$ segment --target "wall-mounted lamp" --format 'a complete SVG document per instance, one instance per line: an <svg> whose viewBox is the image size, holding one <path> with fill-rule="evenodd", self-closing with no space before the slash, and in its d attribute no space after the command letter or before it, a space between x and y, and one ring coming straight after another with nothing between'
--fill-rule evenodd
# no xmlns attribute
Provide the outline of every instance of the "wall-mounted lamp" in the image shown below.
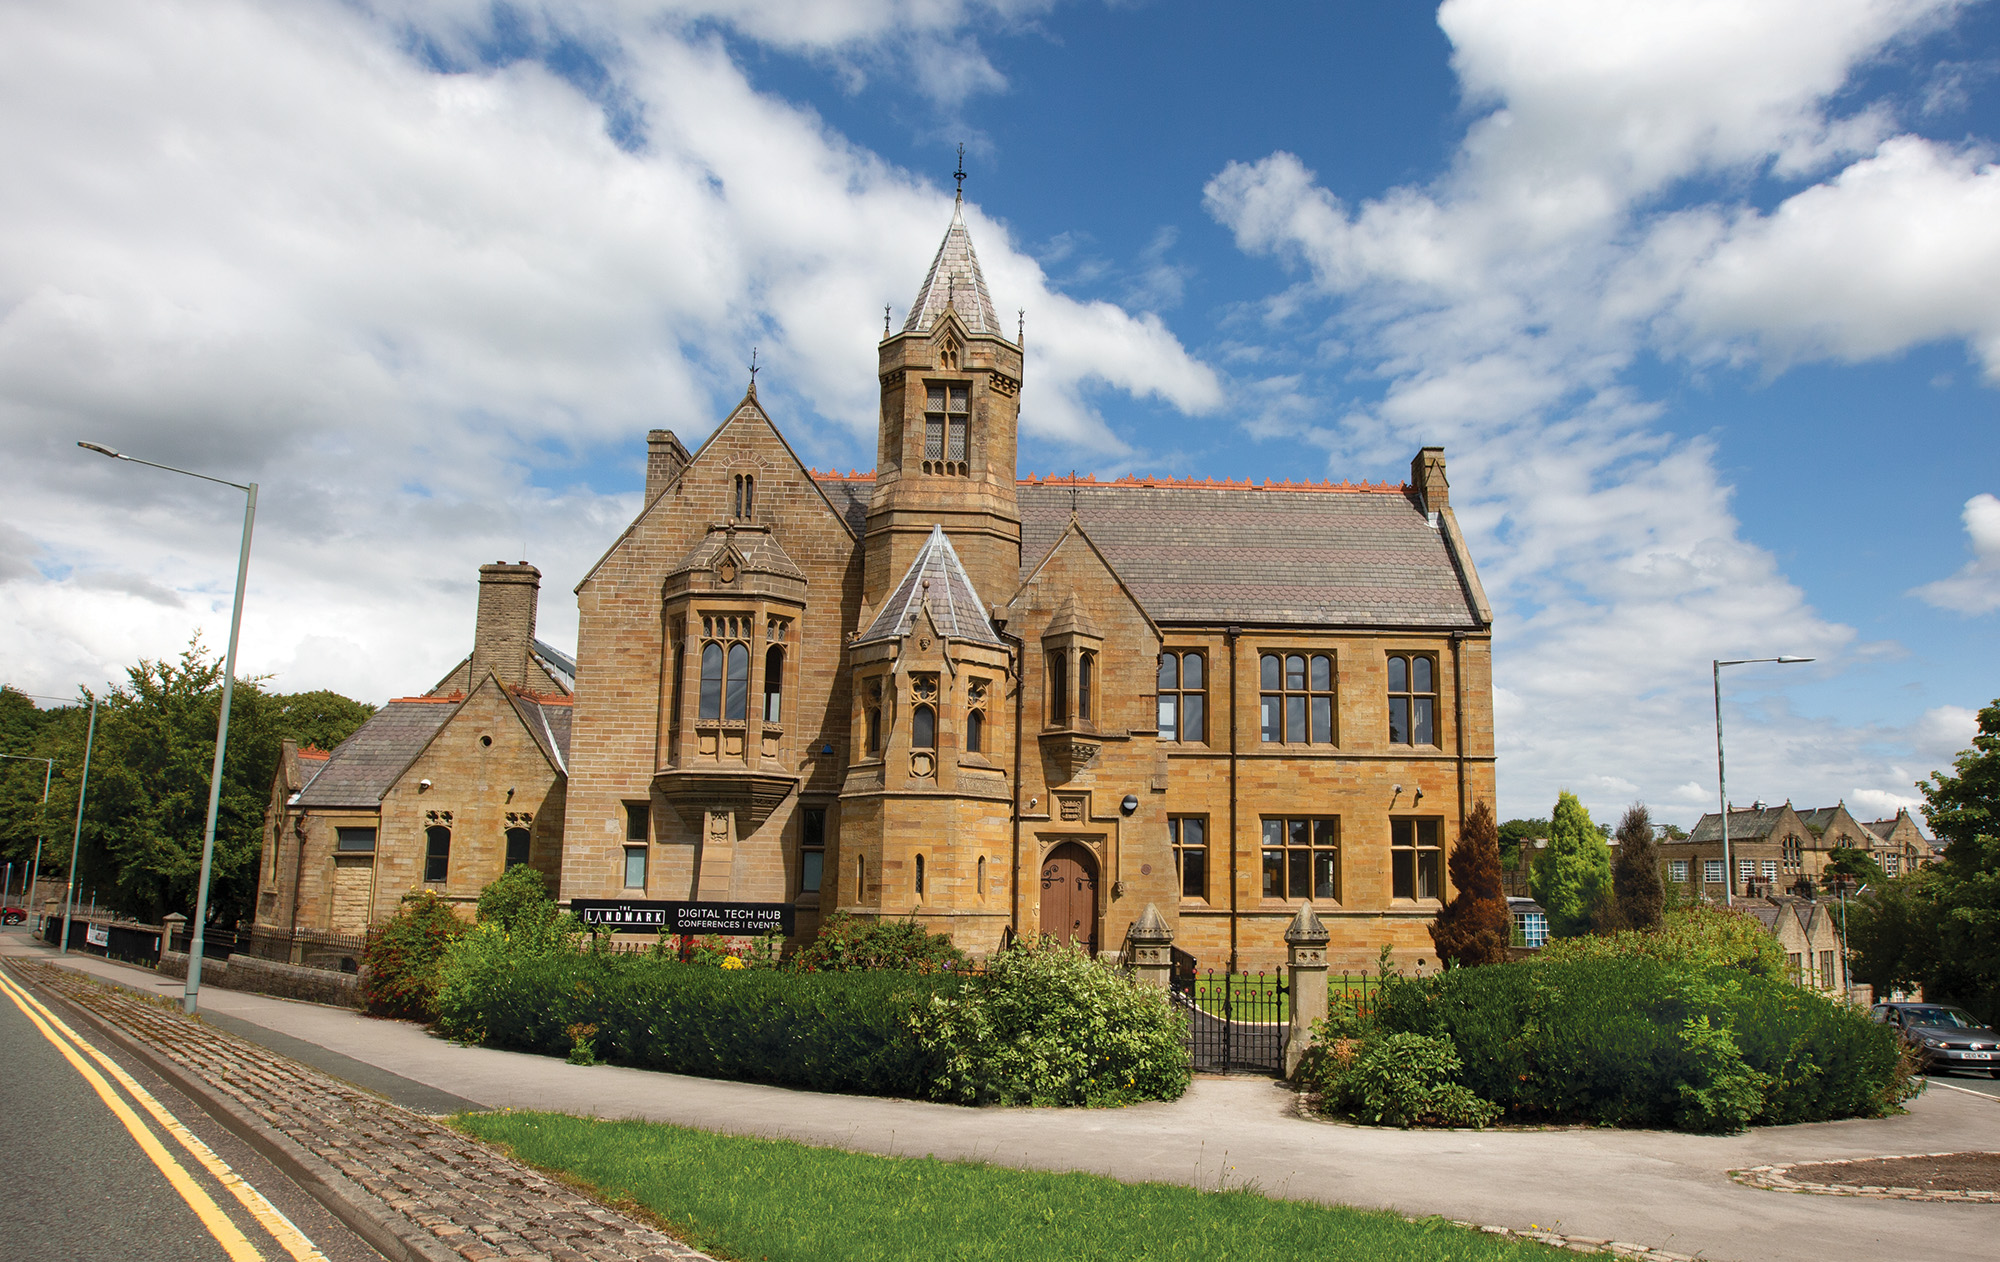
<svg viewBox="0 0 2000 1262"><path fill-rule="evenodd" d="M1424 795L1423 789L1419 786L1415 790L1413 798L1413 804L1420 803Z"/></svg>
<svg viewBox="0 0 2000 1262"><path fill-rule="evenodd" d="M420 779L418 786L420 792L429 790L432 786L432 781L428 779Z"/></svg>
<svg viewBox="0 0 2000 1262"><path fill-rule="evenodd" d="M1135 812L1139 804L1137 796L1127 794L1120 803L1123 814L1130 816Z"/></svg>
<svg viewBox="0 0 2000 1262"><path fill-rule="evenodd" d="M1038 804L1038 798L1032 797L1028 800L1028 808L1031 810L1036 808Z"/></svg>

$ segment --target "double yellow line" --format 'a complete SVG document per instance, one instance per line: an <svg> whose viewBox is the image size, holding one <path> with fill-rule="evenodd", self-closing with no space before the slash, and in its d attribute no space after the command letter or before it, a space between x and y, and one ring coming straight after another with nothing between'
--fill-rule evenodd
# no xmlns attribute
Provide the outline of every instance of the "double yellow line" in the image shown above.
<svg viewBox="0 0 2000 1262"><path fill-rule="evenodd" d="M262 1254L112 1086L107 1074L256 1219L296 1262L327 1262L326 1258L288 1217L240 1176L167 1110L121 1067L80 1036L4 973L0 973L0 989L82 1076L234 1262L264 1262Z"/></svg>

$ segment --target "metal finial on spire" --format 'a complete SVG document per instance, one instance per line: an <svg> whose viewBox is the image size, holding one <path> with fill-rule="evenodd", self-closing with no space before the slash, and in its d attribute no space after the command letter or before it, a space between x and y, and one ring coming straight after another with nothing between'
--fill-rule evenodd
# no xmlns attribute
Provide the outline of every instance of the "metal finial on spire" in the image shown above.
<svg viewBox="0 0 2000 1262"><path fill-rule="evenodd" d="M1017 346L1025 346L1024 335L1025 308L1017 310Z"/></svg>
<svg viewBox="0 0 2000 1262"><path fill-rule="evenodd" d="M1071 512L1072 520L1076 518L1078 511L1078 500L1079 490L1078 471L1072 469L1070 489L1071 495Z"/></svg>
<svg viewBox="0 0 2000 1262"><path fill-rule="evenodd" d="M891 304L885 304L884 311L884 338L887 339L890 335L891 313Z"/></svg>
<svg viewBox="0 0 2000 1262"><path fill-rule="evenodd" d="M957 182L957 198L962 202L963 182L966 177L966 173L963 168L963 159L965 151L965 146L961 142L957 147L958 162L954 177Z"/></svg>
<svg viewBox="0 0 2000 1262"><path fill-rule="evenodd" d="M757 363L757 347L754 346L749 368L750 383L749 388L749 393L754 396L756 387L756 376L759 369Z"/></svg>

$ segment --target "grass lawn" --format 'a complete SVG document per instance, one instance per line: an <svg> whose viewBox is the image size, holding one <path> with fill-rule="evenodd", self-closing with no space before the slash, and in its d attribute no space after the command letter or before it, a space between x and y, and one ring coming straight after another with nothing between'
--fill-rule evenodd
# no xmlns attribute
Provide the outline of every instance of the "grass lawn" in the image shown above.
<svg viewBox="0 0 2000 1262"><path fill-rule="evenodd" d="M1204 1191L1163 1184L1127 1185L1102 1176L1022 1171L980 1164L859 1154L783 1141L728 1136L654 1123L599 1121L543 1112L461 1114L453 1123L476 1137L503 1145L531 1165L570 1176L617 1204L635 1203L696 1248L739 1262L931 1262L987 1259L1026 1262L1115 1259L1119 1262L1259 1262L1309 1258L1357 1262L1393 1259L1451 1262L1576 1256L1538 1244L1485 1235L1435 1219L1411 1224L1395 1214L1269 1199L1250 1190Z"/></svg>
<svg viewBox="0 0 2000 1262"><path fill-rule="evenodd" d="M1229 993L1232 1019L1239 1021L1270 1021L1290 1023L1289 993L1277 993L1275 1009L1272 1005L1273 993L1284 974L1218 974L1197 974L1194 998L1201 1011L1219 1017L1223 1015L1225 982ZM1379 977L1367 974L1328 974L1329 997L1347 994L1362 1001L1364 1008L1379 985Z"/></svg>

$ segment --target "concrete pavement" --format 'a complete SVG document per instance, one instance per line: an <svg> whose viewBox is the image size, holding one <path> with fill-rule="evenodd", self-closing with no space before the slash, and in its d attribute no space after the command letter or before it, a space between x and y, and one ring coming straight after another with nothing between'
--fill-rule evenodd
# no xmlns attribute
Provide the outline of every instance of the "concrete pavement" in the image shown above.
<svg viewBox="0 0 2000 1262"><path fill-rule="evenodd" d="M1091 1171L1126 1180L1255 1188L1267 1194L1633 1243L1706 1258L1786 1262L1834 1262L1915 1253L1934 1259L1990 1259L2000 1207L1791 1195L1735 1184L1727 1171L1768 1164L2000 1148L2000 1101L1965 1091L1930 1090L1901 1117L1758 1129L1728 1138L1594 1129L1441 1132L1376 1130L1299 1117L1292 1094L1268 1079L1202 1078L1181 1101L1111 1110L968 1109L917 1102L817 1094L604 1066L578 1067L557 1060L452 1044L407 1023L374 1020L346 1011L221 990L204 990L204 1011L280 1034L405 1083L493 1108L542 1109L617 1119L635 1118L882 1153L979 1160L1024 1168ZM72 967L145 986L152 975L91 957L69 957Z"/></svg>

